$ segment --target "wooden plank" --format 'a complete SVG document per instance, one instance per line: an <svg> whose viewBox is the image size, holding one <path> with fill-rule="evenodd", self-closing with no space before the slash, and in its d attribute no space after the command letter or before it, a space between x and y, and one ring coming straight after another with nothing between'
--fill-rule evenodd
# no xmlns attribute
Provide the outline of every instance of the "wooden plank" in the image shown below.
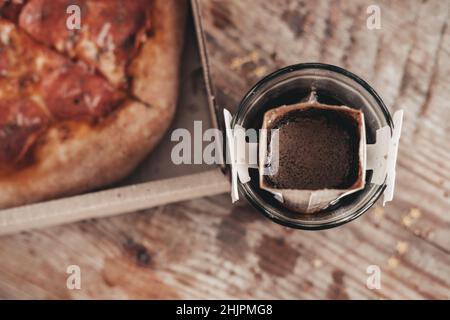
<svg viewBox="0 0 450 320"><path fill-rule="evenodd" d="M101 218L121 214L152 207L199 197L219 194L229 191L230 187L227 179L218 168L210 171L155 181L90 193L82 195L4 210L0 213L0 235L72 222L94 218ZM194 180L196 185L191 185Z"/></svg>
<svg viewBox="0 0 450 320"><path fill-rule="evenodd" d="M271 223L244 203L232 207L228 194L184 202L126 215L45 229L1 238L0 249L2 256L0 267L0 297L5 298L259 298L397 298L450 298L448 270L450 256L434 246L411 233L397 223L372 211L355 222L338 229L319 232L303 232L282 227ZM69 290L65 288L67 266L76 264L81 268L81 290ZM370 265L379 265L382 271L380 290L369 290L366 286L366 268Z"/></svg>

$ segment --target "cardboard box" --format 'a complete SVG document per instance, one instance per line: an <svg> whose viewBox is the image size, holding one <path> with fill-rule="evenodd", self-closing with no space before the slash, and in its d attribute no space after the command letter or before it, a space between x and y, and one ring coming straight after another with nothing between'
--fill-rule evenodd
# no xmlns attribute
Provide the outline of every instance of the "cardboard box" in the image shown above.
<svg viewBox="0 0 450 320"><path fill-rule="evenodd" d="M78 221L91 218L105 217L199 197L229 192L229 182L224 173L224 167L202 164L175 165L171 160L171 151L176 142L171 142L171 132L177 128L185 128L192 132L195 120L202 120L203 130L210 128L219 128L219 122L211 89L207 61L199 17L197 3L192 0L192 12L189 16L186 32L186 41L182 62L181 85L177 112L171 127L156 149L149 155L131 175L122 181L110 187L80 195L13 208L0 211L0 234L4 234L42 227Z"/></svg>

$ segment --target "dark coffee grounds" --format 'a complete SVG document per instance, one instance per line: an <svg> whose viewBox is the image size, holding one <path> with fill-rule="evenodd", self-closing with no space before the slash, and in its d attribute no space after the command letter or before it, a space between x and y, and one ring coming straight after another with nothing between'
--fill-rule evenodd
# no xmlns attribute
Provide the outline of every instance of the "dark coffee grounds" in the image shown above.
<svg viewBox="0 0 450 320"><path fill-rule="evenodd" d="M301 189L305 190L332 189L343 189L351 187L356 181L358 176L358 158L359 134L358 125L352 117L344 112L312 108L290 111L274 122L269 129L279 129L279 169L276 174L264 176L268 186L280 189Z"/></svg>

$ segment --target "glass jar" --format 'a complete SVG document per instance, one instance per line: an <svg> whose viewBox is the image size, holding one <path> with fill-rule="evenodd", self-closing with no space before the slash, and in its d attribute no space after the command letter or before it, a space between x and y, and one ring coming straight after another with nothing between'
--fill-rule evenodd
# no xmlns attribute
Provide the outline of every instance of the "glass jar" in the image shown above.
<svg viewBox="0 0 450 320"><path fill-rule="evenodd" d="M336 66L318 63L303 63L283 68L267 76L260 81L246 94L233 118L231 125L233 128L237 123L245 128L261 129L264 112L270 109L299 102L308 97L312 90L316 91L319 103L333 105L345 105L352 108L359 109L364 113L366 128L367 144L375 143L375 136L378 129L385 126L389 126L392 134L393 125L390 113L377 93L363 80L351 72ZM289 227L313 230L332 228L348 222L360 216L370 208L383 193L386 184L378 185L370 183L372 172L368 171L366 175L366 183L364 189L340 199L324 210L311 214L304 214L291 211L274 198L272 194L259 188L259 178L257 169L250 169L251 182L245 183L238 182L239 190L254 207L269 218L278 223Z"/></svg>

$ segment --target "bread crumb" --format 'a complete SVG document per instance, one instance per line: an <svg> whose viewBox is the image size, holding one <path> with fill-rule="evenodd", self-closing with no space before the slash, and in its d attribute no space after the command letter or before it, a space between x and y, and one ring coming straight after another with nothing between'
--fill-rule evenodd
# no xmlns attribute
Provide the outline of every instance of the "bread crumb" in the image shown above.
<svg viewBox="0 0 450 320"><path fill-rule="evenodd" d="M267 68L264 66L260 66L256 68L252 73L255 77L260 78L264 76L267 72Z"/></svg>
<svg viewBox="0 0 450 320"><path fill-rule="evenodd" d="M313 264L315 268L319 268L323 265L323 261L320 259L317 258L313 260Z"/></svg>
<svg viewBox="0 0 450 320"><path fill-rule="evenodd" d="M402 224L407 227L409 228L410 227L415 223L416 223L419 218L421 217L421 213L420 209L416 208L411 208L408 214L402 217Z"/></svg>
<svg viewBox="0 0 450 320"><path fill-rule="evenodd" d="M420 218L421 217L421 213L420 209L416 208L411 208L409 215L414 219L416 220Z"/></svg>
<svg viewBox="0 0 450 320"><path fill-rule="evenodd" d="M407 252L409 248L409 244L407 242L403 241L398 241L396 247L396 251L397 249L398 254L402 255L406 253Z"/></svg>
<svg viewBox="0 0 450 320"><path fill-rule="evenodd" d="M239 70L245 64L251 62L255 63L258 61L259 57L259 56L258 52L254 51L247 55L240 57L233 58L231 62L230 66L232 70Z"/></svg>
<svg viewBox="0 0 450 320"><path fill-rule="evenodd" d="M375 207L374 212L373 210L374 215L378 221L379 220L380 220L384 218L384 213L385 215L384 209L381 207Z"/></svg>
<svg viewBox="0 0 450 320"><path fill-rule="evenodd" d="M393 256L388 259L388 267L389 269L393 269L397 268L399 264L399 260L395 257Z"/></svg>
<svg viewBox="0 0 450 320"><path fill-rule="evenodd" d="M414 221L413 221L409 215L407 215L402 218L402 224L407 227L411 227Z"/></svg>

